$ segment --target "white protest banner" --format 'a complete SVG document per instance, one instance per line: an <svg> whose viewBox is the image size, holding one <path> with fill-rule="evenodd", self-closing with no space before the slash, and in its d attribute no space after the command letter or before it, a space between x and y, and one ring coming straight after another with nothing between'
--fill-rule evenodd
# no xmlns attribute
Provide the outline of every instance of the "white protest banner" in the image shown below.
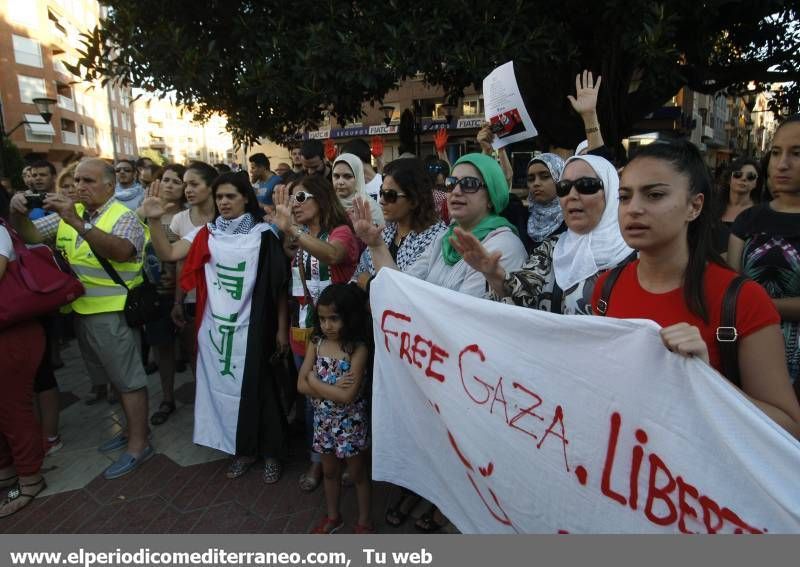
<svg viewBox="0 0 800 567"><path fill-rule="evenodd" d="M496 136L492 145L496 150L511 143L530 138L535 137L538 133L525 107L514 73L513 62L508 62L493 70L483 81L483 91L486 121L490 122Z"/></svg>
<svg viewBox="0 0 800 567"><path fill-rule="evenodd" d="M516 307L455 293L385 268L370 285L375 339L375 370L373 388L373 477L407 487L437 504L448 518L464 533L800 533L800 444L705 363L668 352L652 322L554 314Z"/></svg>

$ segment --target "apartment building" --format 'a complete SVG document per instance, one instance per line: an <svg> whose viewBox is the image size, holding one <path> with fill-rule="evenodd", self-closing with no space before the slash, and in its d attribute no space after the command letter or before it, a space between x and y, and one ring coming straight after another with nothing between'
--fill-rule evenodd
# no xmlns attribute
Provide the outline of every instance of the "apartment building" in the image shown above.
<svg viewBox="0 0 800 567"><path fill-rule="evenodd" d="M226 131L227 121L223 116L215 115L204 123L197 122L191 112L175 103L167 97L160 98L149 96L139 98L133 105L138 148L142 151L150 149L161 155L165 162L186 163L196 160L212 163L235 163L237 159L231 135Z"/></svg>
<svg viewBox="0 0 800 567"><path fill-rule="evenodd" d="M81 33L92 29L99 23L102 8L96 0L0 0L0 100L3 125L8 132L21 122L28 121L11 135L11 140L24 155L44 157L59 167L81 157L88 156L109 159L136 158L137 150L130 88L110 85L106 87L84 81L69 72L65 64L74 64L77 60ZM32 101L40 96L56 100L51 123L44 123Z"/></svg>

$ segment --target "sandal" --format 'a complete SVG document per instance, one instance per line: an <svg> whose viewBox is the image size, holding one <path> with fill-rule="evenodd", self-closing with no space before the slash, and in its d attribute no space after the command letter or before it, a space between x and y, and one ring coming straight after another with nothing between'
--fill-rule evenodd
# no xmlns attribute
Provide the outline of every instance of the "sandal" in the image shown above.
<svg viewBox="0 0 800 567"><path fill-rule="evenodd" d="M282 467L279 461L275 459L266 459L264 464L263 481L267 484L274 484L280 480L282 472Z"/></svg>
<svg viewBox="0 0 800 567"><path fill-rule="evenodd" d="M8 488L14 486L18 481L18 477L17 475L13 475L13 476L2 479L0 479L0 488Z"/></svg>
<svg viewBox="0 0 800 567"><path fill-rule="evenodd" d="M395 527L400 527L407 519L410 513L419 502L421 497L407 489L401 488L400 496L396 502L386 510L385 520L388 525Z"/></svg>
<svg viewBox="0 0 800 567"><path fill-rule="evenodd" d="M440 524L436 521L435 516L438 511L438 509L434 506L422 515L415 523L415 529L422 533L437 533L448 524L446 523Z"/></svg>
<svg viewBox="0 0 800 567"><path fill-rule="evenodd" d="M235 479L240 477L246 473L255 462L253 458L236 456L233 459L227 470L226 476L230 479Z"/></svg>
<svg viewBox="0 0 800 567"><path fill-rule="evenodd" d="M359 524L357 523L354 527L354 534L375 534L376 532L375 527L371 526Z"/></svg>
<svg viewBox="0 0 800 567"><path fill-rule="evenodd" d="M47 485L43 476L39 481L29 484L18 484L8 492L7 496L0 505L0 519L10 516L22 509L31 503L36 496L46 489ZM35 486L40 486L33 494L25 494L20 490L24 487L32 487ZM23 503L16 507L12 504L18 500ZM5 510L10 509L10 511Z"/></svg>
<svg viewBox="0 0 800 567"><path fill-rule="evenodd" d="M174 401L162 401L160 405L158 410L151 416L150 423L155 426L160 425L166 422L171 414L176 410L176 406Z"/></svg>
<svg viewBox="0 0 800 567"><path fill-rule="evenodd" d="M304 492L310 493L317 489L320 484L322 479L322 475L318 476L304 472L299 479L299 485L300 489Z"/></svg>
<svg viewBox="0 0 800 567"><path fill-rule="evenodd" d="M310 532L313 534L332 534L341 529L344 525L343 519L340 517L335 519L325 516L315 528Z"/></svg>

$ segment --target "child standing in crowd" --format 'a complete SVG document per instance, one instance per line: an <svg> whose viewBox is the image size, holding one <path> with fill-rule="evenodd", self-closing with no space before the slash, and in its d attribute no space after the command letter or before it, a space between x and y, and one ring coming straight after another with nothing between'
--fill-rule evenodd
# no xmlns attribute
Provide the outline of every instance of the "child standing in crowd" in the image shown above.
<svg viewBox="0 0 800 567"><path fill-rule="evenodd" d="M356 488L359 510L355 533L375 533L370 518L370 496L371 484L368 472L369 421L365 377L369 355L368 342L370 328L365 295L355 284L333 284L322 292L318 301L314 340L308 345L306 355L298 376L298 391L311 397L314 408L313 450L322 455L322 461L327 514L312 533L331 534L342 528L344 523L339 511L342 469L340 460L346 460L350 477Z"/></svg>

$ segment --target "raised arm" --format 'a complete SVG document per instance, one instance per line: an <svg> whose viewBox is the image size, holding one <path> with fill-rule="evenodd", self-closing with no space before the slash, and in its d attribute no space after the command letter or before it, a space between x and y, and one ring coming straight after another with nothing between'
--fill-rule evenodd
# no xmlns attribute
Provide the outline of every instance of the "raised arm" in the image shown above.
<svg viewBox="0 0 800 567"><path fill-rule="evenodd" d="M148 189L146 197L143 201L140 209L147 219L150 230L151 241L156 254L162 261L175 262L182 260L186 257L191 246L189 241L181 239L174 243L170 243L163 225L160 219L165 213L162 202L159 198L159 181L155 180Z"/></svg>
<svg viewBox="0 0 800 567"><path fill-rule="evenodd" d="M376 273L382 268L399 269L393 259L382 237L383 226L377 226L373 224L370 209L371 205L368 200L356 197L353 204L352 215L356 235L369 247L372 258L373 266Z"/></svg>
<svg viewBox="0 0 800 567"><path fill-rule="evenodd" d="M591 71L584 70L582 74L576 75L576 96L567 95L572 106L579 115L583 121L588 144L587 150L592 150L605 145L601 132L598 117L596 111L598 94L601 82L601 76L598 76L595 83Z"/></svg>

